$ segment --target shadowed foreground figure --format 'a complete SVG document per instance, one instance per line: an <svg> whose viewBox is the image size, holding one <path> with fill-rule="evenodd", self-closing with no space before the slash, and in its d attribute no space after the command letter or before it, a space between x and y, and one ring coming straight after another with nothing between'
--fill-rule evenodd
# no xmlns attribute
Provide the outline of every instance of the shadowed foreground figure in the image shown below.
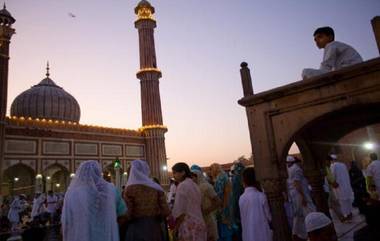
<svg viewBox="0 0 380 241"><path fill-rule="evenodd" d="M119 236L117 220L117 214L122 215L125 211L125 203L123 208L123 202L121 198L113 184L107 182L103 179L100 164L96 161L84 161L79 167L75 174L75 176L71 182L66 193L62 213L62 225L63 241L119 241Z"/></svg>
<svg viewBox="0 0 380 241"><path fill-rule="evenodd" d="M165 194L163 189L160 185L150 178L150 169L148 163L143 160L136 160L132 161L124 197L128 207L127 218L128 220L125 241L165 241L165 234L162 225L165 226L166 231L166 225L163 225L165 218L169 215L170 211L167 203Z"/></svg>
<svg viewBox="0 0 380 241"><path fill-rule="evenodd" d="M306 228L308 235L310 241L336 241L337 239L334 229L332 221L323 213L319 212L311 212L306 216L305 221Z"/></svg>

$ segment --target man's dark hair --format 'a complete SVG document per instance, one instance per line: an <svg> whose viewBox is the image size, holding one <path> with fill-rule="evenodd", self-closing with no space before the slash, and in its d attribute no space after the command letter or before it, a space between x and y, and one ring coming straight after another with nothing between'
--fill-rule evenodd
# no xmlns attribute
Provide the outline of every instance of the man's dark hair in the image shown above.
<svg viewBox="0 0 380 241"><path fill-rule="evenodd" d="M177 172L185 172L185 177L187 177L191 178L192 176L192 172L191 172L189 167L186 163L180 162L178 163L177 163L172 167L172 171Z"/></svg>
<svg viewBox="0 0 380 241"><path fill-rule="evenodd" d="M329 155L327 155L326 160L329 161L333 161L333 158Z"/></svg>
<svg viewBox="0 0 380 241"><path fill-rule="evenodd" d="M243 182L244 182L246 186L250 186L251 187L256 186L257 183L256 178L255 171L253 167L249 167L245 169L242 174L243 178Z"/></svg>
<svg viewBox="0 0 380 241"><path fill-rule="evenodd" d="M377 160L378 158L377 154L375 153L371 153L370 155L370 159L373 160Z"/></svg>
<svg viewBox="0 0 380 241"><path fill-rule="evenodd" d="M334 41L335 36L334 31L331 27L327 26L325 27L321 27L316 29L313 35L314 36L318 34L324 34L328 36L331 36Z"/></svg>

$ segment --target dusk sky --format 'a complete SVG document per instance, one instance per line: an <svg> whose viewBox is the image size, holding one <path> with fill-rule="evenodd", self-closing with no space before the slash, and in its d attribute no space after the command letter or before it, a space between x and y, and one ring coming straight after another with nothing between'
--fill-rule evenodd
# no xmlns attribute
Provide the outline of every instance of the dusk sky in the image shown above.
<svg viewBox="0 0 380 241"><path fill-rule="evenodd" d="M208 165L213 162L225 163L233 161L242 155L249 156L251 152L249 135L245 110L236 103L243 96L239 71L241 61L247 61L251 70L254 92L259 92L300 80L300 73L304 67L318 67L324 51L316 49L312 35L316 27L329 25L335 29L336 40L348 43L358 51L365 61L379 56L370 22L373 17L380 14L380 0L323 0L313 1L297 0L267 1L247 0L150 0L156 11L157 27L155 31L155 38L158 67L163 73L160 86L164 123L169 129L166 135L166 148L170 166L179 161L184 161L190 164ZM135 18L134 9L138 0L6 0L7 8L16 20L14 26L17 34L12 37L8 97L8 113L12 102L18 94L36 84L45 77L46 61L50 62L51 78L77 99L81 108L81 123L111 127L135 129L141 127L140 84L135 75L139 68L138 35L134 25Z"/></svg>

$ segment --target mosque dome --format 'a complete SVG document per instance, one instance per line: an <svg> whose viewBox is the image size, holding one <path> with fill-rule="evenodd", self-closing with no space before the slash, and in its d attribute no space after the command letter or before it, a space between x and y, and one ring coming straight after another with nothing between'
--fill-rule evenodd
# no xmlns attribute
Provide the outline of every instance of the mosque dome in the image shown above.
<svg viewBox="0 0 380 241"><path fill-rule="evenodd" d="M75 122L79 122L80 118L80 106L74 97L68 93L61 87L55 84L53 80L49 78L49 67L48 65L47 70L46 78L42 80L39 84L33 86L16 97L11 106L11 116L39 118L40 119L48 119L70 121Z"/></svg>

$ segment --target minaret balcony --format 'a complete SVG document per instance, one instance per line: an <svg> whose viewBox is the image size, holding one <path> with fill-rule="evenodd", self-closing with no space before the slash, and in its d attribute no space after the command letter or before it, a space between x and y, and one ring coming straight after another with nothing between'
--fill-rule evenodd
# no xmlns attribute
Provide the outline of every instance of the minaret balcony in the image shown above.
<svg viewBox="0 0 380 241"><path fill-rule="evenodd" d="M141 79L142 78L149 76L154 78L155 79L161 78L162 76L162 74L160 70L156 68L141 68L136 74L137 78Z"/></svg>

